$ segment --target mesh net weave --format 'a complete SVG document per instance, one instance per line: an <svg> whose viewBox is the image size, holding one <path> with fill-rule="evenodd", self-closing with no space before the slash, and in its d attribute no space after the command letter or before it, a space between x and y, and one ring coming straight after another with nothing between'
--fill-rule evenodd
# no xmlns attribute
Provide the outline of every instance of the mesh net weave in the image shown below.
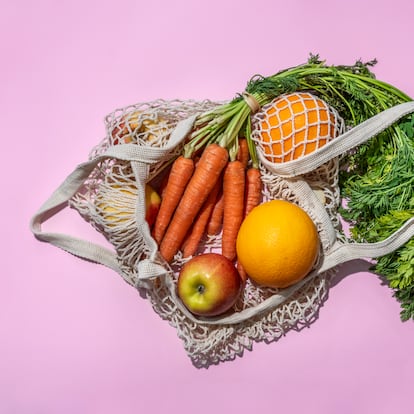
<svg viewBox="0 0 414 414"><path fill-rule="evenodd" d="M187 353L196 366L204 367L242 355L245 349L251 349L255 341L275 341L291 329L298 329L311 323L315 318L321 305L327 296L329 280L335 268L304 281L300 288L282 299L280 305L259 312L254 309L268 299L283 294L283 290L259 287L248 281L242 294L232 311L236 314L251 310L250 316L237 323L214 323L195 319L178 304L174 294L177 275L185 260L179 251L171 265L159 261L168 270L165 276L148 280L144 292L156 312L176 329ZM103 234L114 247L126 281L135 287L139 286L137 263L150 256L150 249L137 226L136 205L145 195L139 193L134 170L128 161L106 159L97 165L78 193L69 202L95 229ZM180 120L213 108L219 104L211 101L158 101L141 103L115 111L106 117L107 136L90 152L91 159L105 152L110 146L131 143L142 146L164 147L171 132ZM342 236L337 211L339 206L338 175L338 159L333 159L310 173L299 177L283 178L276 175L261 165L263 184L263 200L284 199L296 203L306 211L316 224L321 239L321 252L327 251L333 243L331 234L333 229L338 238ZM182 149L180 145L150 167L146 182L160 189L167 168ZM329 116L326 122L327 140L339 134L342 127L336 113L330 109L324 109ZM221 243L221 234L203 238L199 251L215 251ZM257 114L253 120L256 130L267 130L272 138L275 134ZM309 103L288 101L288 105L303 104L306 122L314 122ZM287 154L302 150L305 141L310 143L313 138L305 136L302 140L286 150ZM330 220L330 228L319 218L326 214ZM321 126L317 133L321 134L325 130ZM309 102L315 102L313 97L309 97Z"/></svg>

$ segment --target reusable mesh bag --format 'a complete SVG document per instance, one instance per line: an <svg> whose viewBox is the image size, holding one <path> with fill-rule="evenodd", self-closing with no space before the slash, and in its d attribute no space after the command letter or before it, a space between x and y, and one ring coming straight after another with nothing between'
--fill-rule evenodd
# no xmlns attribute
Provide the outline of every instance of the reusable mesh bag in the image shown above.
<svg viewBox="0 0 414 414"><path fill-rule="evenodd" d="M284 289L258 287L248 280L241 296L231 311L219 317L206 319L192 315L177 297L176 282L179 270L186 260L179 251L171 264L166 263L159 253L145 217L145 188L147 183L157 185L161 182L170 163L182 151L185 140L192 130L197 115L216 107L220 103L208 101L158 101L141 103L114 111L105 118L106 136L91 152L88 160L77 167L31 219L31 229L39 240L46 241L82 258L108 266L122 276L125 281L140 291L151 303L155 311L175 328L184 345L185 350L195 366L204 367L240 356L257 341L274 342L291 329L299 329L314 321L320 307L327 297L330 279L340 264L356 258L378 257L389 253L408 241L414 235L414 219L409 221L395 233L382 242L371 244L356 243L347 239L342 232L338 212L340 201L338 182L339 158L343 154L382 131L405 115L414 111L414 102L405 103L389 109L346 132L334 111L330 112L333 118L328 119L329 129L334 124L336 138L317 150L296 160L280 163L270 161L263 147L258 148L263 184L263 201L274 199L288 200L302 207L316 224L321 244L319 257L312 270L301 282ZM113 245L114 250L69 235L43 232L42 223L68 205L72 207ZM202 242L199 252L215 251L220 247L221 234L207 237ZM258 112L253 118L254 139L262 121Z"/></svg>

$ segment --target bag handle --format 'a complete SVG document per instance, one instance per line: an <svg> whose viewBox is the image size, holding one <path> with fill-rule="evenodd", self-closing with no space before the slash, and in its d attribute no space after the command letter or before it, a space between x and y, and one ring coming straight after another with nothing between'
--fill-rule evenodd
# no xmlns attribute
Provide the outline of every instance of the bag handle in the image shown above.
<svg viewBox="0 0 414 414"><path fill-rule="evenodd" d="M126 144L109 147L104 153L86 162L79 164L74 170L51 195L30 220L30 228L35 237L39 240L49 243L83 259L107 266L122 276L128 283L132 284L132 282L119 265L116 253L100 245L63 233L43 232L42 224L65 208L70 200L80 188L96 166L105 159L112 158L131 162L139 187L148 177L149 167L168 155L175 147L183 141L191 130L196 117L195 115L179 122L173 130L166 146L161 148L145 146L140 146L133 144ZM143 220L137 219L137 223L146 240L152 248L154 256L157 248L151 236L147 223ZM144 202L137 204L137 215L143 216Z"/></svg>
<svg viewBox="0 0 414 414"><path fill-rule="evenodd" d="M343 243L337 242L328 253L325 257L321 266L320 271L324 271L333 267L355 259L374 258L384 256L393 252L406 243L414 236L414 218L411 218L404 223L401 227L384 240L374 243Z"/></svg>
<svg viewBox="0 0 414 414"><path fill-rule="evenodd" d="M377 114L337 137L322 147L315 151L298 159L279 164L270 162L259 149L258 154L260 160L267 169L280 176L285 177L293 177L307 173L313 170L334 158L340 156L350 150L382 132L398 120L414 111L414 100L396 105Z"/></svg>

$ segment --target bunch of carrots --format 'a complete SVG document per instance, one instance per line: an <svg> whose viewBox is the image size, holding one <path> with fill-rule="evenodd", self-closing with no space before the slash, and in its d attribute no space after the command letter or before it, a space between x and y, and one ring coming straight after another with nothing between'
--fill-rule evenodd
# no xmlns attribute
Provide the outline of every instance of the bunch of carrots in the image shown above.
<svg viewBox="0 0 414 414"><path fill-rule="evenodd" d="M182 251L183 257L190 257L196 253L205 235L215 235L222 231L222 254L232 261L236 259L236 239L241 224L245 216L260 202L262 193L262 182L257 160L247 139L236 137L231 143L219 142L211 142L203 147L198 160L195 154L199 153L200 145L200 139L192 140L185 148L184 153L173 162L163 194L160 208L152 231L153 235L159 246L159 251L167 262L171 262L178 251Z"/></svg>

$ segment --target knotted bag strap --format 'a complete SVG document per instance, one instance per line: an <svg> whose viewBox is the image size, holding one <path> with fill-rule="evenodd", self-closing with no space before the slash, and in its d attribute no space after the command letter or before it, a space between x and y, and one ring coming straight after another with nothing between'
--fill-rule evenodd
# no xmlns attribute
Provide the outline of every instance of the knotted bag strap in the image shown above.
<svg viewBox="0 0 414 414"><path fill-rule="evenodd" d="M66 207L69 201L78 191L97 165L105 159L111 158L130 162L134 172L139 193L144 194L144 186L148 176L150 166L158 162L165 157L178 145L184 140L191 130L196 116L192 116L179 122L171 134L167 145L161 148L131 144L118 145L109 147L107 151L93 159L78 165L75 169L53 193L32 218L30 222L30 228L37 239L51 244L79 257L108 267L120 274L128 283L133 283L121 268L117 259L116 253L100 245L66 234L45 232L41 229L43 223ZM145 220L145 201L142 197L137 201L136 212L136 219L138 228L151 252L151 268L154 274L160 274L160 270L168 271L155 263L153 259L157 251L157 245L151 236L149 228ZM141 267L146 275L149 264Z"/></svg>

